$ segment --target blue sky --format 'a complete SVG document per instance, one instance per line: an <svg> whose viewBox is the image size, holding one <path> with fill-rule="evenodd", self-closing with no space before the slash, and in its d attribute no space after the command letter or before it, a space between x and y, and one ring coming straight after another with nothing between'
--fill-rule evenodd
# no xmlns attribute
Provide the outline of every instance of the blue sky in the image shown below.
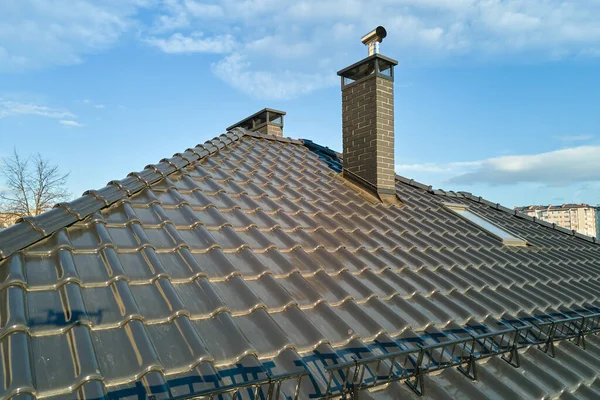
<svg viewBox="0 0 600 400"><path fill-rule="evenodd" d="M0 0L0 156L9 154L14 146L25 155L39 152L71 173L68 186L75 196L92 189L222 133L227 126L266 106L287 111L285 135L310 139L341 151L341 99L337 71L367 55L359 37L379 24L389 30L380 52L399 61L396 71L396 172L443 189L465 190L509 206L569 202L600 204L600 2L596 0L383 0L379 1L271 0L98 0Z"/></svg>

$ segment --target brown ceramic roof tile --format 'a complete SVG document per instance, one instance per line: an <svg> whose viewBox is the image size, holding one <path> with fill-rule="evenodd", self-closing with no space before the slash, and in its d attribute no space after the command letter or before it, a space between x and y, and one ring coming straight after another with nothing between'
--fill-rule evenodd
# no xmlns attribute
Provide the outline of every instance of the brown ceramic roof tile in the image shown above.
<svg viewBox="0 0 600 400"><path fill-rule="evenodd" d="M600 311L600 248L592 240L538 222L471 194L440 191L398 176L397 191L405 206L373 204L347 185L329 165L341 163L338 154L312 143L240 131L225 135L164 160L40 216L26 219L0 234L0 398L108 398L194 396L240 384L283 379L281 374L308 373L298 389L300 398L326 395L330 366L371 357L383 357L380 373L390 373L388 352L431 346L460 337L466 343L474 333L502 331L505 327L581 318ZM477 362L478 377L475 382L450 367L424 377L425 398L529 397L596 398L600 390L600 341L589 334L585 349L565 340L556 342L553 359L532 344L522 343L520 370L494 356ZM445 202L459 203L530 243L527 247L510 247L443 207ZM383 382L361 393L366 398L394 398L413 395L406 385ZM293 378L281 384L282 395L295 396L296 382ZM332 394L342 394L341 375L335 372L338 382L329 388Z"/></svg>

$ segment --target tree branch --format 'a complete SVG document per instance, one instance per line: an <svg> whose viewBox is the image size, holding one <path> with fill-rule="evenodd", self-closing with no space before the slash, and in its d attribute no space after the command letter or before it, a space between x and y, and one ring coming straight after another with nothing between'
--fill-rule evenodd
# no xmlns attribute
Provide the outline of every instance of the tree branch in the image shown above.
<svg viewBox="0 0 600 400"><path fill-rule="evenodd" d="M70 199L70 194L66 187L67 179L70 173L62 174L57 165L53 165L39 154L24 160L18 153L15 148L12 156L4 159L0 165L0 175L4 177L6 189L0 192L0 213L13 216L37 215L52 207L55 203Z"/></svg>

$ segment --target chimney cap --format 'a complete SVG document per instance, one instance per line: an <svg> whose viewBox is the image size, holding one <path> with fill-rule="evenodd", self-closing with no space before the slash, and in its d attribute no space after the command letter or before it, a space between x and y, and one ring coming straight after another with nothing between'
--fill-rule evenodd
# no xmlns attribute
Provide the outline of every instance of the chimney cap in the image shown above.
<svg viewBox="0 0 600 400"><path fill-rule="evenodd" d="M337 76L346 76L356 69L360 67L364 64L368 63L375 59L383 60L385 62L393 66L398 65L398 61L382 55L378 53L376 53L365 58L337 72Z"/></svg>
<svg viewBox="0 0 600 400"><path fill-rule="evenodd" d="M280 126L283 128L283 116L286 115L286 112L274 109L269 108L265 108L257 112L226 128L227 132L237 127L242 127L251 131L259 128L265 125L272 125L272 124Z"/></svg>

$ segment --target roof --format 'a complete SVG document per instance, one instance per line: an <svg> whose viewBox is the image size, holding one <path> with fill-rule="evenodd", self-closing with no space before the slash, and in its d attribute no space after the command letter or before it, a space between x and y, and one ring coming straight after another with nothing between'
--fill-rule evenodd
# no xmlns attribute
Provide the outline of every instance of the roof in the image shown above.
<svg viewBox="0 0 600 400"><path fill-rule="evenodd" d="M239 390L248 399L256 389L281 397L315 398L365 388L359 398L397 398L400 394L417 398L416 391L429 398L597 398L600 393L600 339L594 333L600 329L600 248L593 239L537 220L470 194L441 191L401 177L395 181L403 206L373 203L340 177L341 155L317 144L237 130L181 153L37 217L28 218L0 233L0 398L179 398ZM503 229L527 240L529 247L510 247L444 208L444 202L463 204Z"/></svg>

